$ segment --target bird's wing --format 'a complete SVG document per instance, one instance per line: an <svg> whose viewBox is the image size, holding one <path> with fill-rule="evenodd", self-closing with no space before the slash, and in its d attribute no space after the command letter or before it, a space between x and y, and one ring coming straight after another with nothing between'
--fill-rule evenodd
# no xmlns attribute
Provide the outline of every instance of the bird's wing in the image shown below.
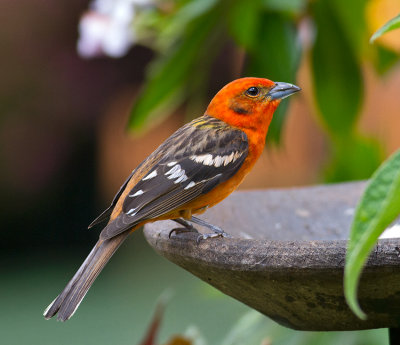
<svg viewBox="0 0 400 345"><path fill-rule="evenodd" d="M231 127L222 121L207 116L203 116L182 127L163 143L148 159L161 156L140 181L132 188L124 201L121 214L104 228L101 234L102 239L111 238L131 228L144 220L157 218L174 210L191 201L197 197L208 192L216 186L232 177L240 168L248 153L248 143L246 134L242 131Z"/></svg>

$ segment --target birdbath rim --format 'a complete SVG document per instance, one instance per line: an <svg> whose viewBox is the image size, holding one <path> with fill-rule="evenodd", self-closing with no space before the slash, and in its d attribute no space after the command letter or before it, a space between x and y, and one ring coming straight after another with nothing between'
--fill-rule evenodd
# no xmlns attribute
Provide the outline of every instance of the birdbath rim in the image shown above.
<svg viewBox="0 0 400 345"><path fill-rule="evenodd" d="M359 320L348 308L343 295L343 272L348 234L356 203L365 187L365 181L341 184L283 189L237 192L206 213L203 218L212 223L220 226L233 237L210 239L196 243L197 234L191 233L169 234L171 230L180 226L172 221L156 222L145 226L145 236L150 245L159 253L220 290L268 316L282 325L299 330L351 330L387 327L399 327L400 305L400 276L399 239L380 239L368 261L361 279L359 295L361 305L369 317L366 321ZM241 215L238 219L229 215Z"/></svg>

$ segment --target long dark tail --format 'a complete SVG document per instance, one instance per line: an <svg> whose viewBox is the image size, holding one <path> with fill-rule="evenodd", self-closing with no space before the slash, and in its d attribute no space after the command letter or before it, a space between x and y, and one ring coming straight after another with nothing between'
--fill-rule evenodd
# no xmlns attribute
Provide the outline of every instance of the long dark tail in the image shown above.
<svg viewBox="0 0 400 345"><path fill-rule="evenodd" d="M72 317L92 284L101 271L114 253L130 233L131 232L127 231L110 239L98 241L88 256L79 269L61 293L47 308L43 314L46 319L49 319L58 313L57 320L65 321Z"/></svg>

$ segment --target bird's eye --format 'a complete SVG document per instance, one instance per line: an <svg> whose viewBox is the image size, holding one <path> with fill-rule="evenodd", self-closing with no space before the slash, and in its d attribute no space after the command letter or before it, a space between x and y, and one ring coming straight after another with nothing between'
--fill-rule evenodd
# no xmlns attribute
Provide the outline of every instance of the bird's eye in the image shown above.
<svg viewBox="0 0 400 345"><path fill-rule="evenodd" d="M251 97L256 97L259 93L259 89L256 87L249 87L251 88L247 89L246 94L247 95Z"/></svg>

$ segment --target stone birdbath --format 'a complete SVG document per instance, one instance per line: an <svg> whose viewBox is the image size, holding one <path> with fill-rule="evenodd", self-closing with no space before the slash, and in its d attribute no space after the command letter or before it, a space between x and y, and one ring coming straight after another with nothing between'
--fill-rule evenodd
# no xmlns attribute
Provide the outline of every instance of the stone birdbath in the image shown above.
<svg viewBox="0 0 400 345"><path fill-rule="evenodd" d="M369 315L365 322L357 318L346 304L343 292L343 274L347 240L355 206L365 187L364 182L275 190L236 192L200 217L223 228L232 237L210 239L196 243L196 233L175 233L169 238L170 231L180 226L171 220L146 225L144 231L147 241L160 254L226 294L259 311L282 325L296 330L317 331L339 331L390 328L391 344L395 343L400 325L400 238L381 239L372 252L362 275L358 296L361 307Z"/></svg>

